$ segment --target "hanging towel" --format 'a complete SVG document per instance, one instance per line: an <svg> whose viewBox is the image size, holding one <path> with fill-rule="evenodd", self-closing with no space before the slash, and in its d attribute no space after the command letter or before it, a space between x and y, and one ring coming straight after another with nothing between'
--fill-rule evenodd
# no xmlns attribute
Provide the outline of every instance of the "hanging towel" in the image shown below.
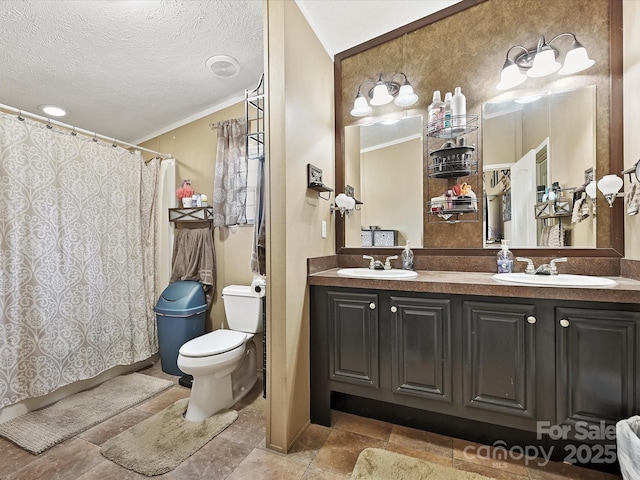
<svg viewBox="0 0 640 480"><path fill-rule="evenodd" d="M574 205L573 206L571 222L574 223L578 223L585 219L584 213L583 204L585 200L582 196L574 201Z"/></svg>
<svg viewBox="0 0 640 480"><path fill-rule="evenodd" d="M559 223L551 227L549 234L548 242L547 246L552 247L561 247L565 246L565 232L564 228L561 223Z"/></svg>
<svg viewBox="0 0 640 480"><path fill-rule="evenodd" d="M215 293L216 272L214 243L211 228L182 228L175 231L174 249L173 251L171 283L178 280L190 280L199 281L203 285L208 305L211 306Z"/></svg>
<svg viewBox="0 0 640 480"><path fill-rule="evenodd" d="M551 226L545 225L544 225L541 232L540 242L539 245L542 246L548 246L549 244L549 237L551 229Z"/></svg>
<svg viewBox="0 0 640 480"><path fill-rule="evenodd" d="M257 173L256 198L256 212L253 233L253 248L250 263L250 267L253 274L262 276L266 275L266 233L265 210L264 192L265 182L265 176L264 167L265 159L263 155L256 160L258 162Z"/></svg>
<svg viewBox="0 0 640 480"><path fill-rule="evenodd" d="M640 209L640 187L638 187L638 182L633 182L630 186L626 196L627 208L627 214L632 216L633 215L637 215Z"/></svg>

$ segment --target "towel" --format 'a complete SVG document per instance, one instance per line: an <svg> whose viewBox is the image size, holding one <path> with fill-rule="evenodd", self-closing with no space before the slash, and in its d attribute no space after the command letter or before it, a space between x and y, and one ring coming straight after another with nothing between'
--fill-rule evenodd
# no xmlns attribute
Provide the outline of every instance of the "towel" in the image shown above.
<svg viewBox="0 0 640 480"><path fill-rule="evenodd" d="M553 226L552 226L549 232L548 242L547 246L552 247L561 247L565 246L565 232L564 228L561 223L559 223Z"/></svg>
<svg viewBox="0 0 640 480"><path fill-rule="evenodd" d="M588 217L588 209L583 208L586 201L584 197L579 197L581 198L576 199L573 206L571 223L578 223Z"/></svg>
<svg viewBox="0 0 640 480"><path fill-rule="evenodd" d="M638 187L638 182L633 182L630 186L628 191L626 195L627 209L627 214L632 216L633 215L637 215L640 209L640 187Z"/></svg>
<svg viewBox="0 0 640 480"><path fill-rule="evenodd" d="M214 243L211 228L181 228L175 230L174 248L173 250L171 282L179 280L188 280L199 281L203 286L208 306L212 304L215 294L216 272Z"/></svg>
<svg viewBox="0 0 640 480"><path fill-rule="evenodd" d="M253 235L253 243L252 254L250 262L250 269L254 275L262 276L266 275L266 233L265 208L264 191L265 185L264 164L265 160L264 156L260 156L257 160L258 164L257 175L256 198L256 211Z"/></svg>

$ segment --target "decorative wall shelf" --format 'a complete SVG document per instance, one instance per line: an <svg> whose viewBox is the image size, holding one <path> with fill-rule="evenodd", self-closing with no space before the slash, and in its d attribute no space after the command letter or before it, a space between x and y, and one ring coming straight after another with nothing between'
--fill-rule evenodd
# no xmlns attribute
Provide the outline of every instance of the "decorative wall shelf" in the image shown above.
<svg viewBox="0 0 640 480"><path fill-rule="evenodd" d="M169 221L174 222L194 222L213 221L213 210L212 206L207 206L205 207L197 207L175 208L169 208Z"/></svg>

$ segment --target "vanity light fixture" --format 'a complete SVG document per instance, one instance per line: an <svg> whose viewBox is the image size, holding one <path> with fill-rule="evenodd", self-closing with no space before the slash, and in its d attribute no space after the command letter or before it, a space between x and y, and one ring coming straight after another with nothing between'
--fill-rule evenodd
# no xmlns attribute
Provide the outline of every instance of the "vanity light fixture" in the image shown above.
<svg viewBox="0 0 640 480"><path fill-rule="evenodd" d="M561 75L568 75L580 72L594 65L595 61L589 58L585 47L579 42L574 34L570 32L565 32L553 37L548 43L544 36L540 36L536 48L528 49L520 45L511 46L508 50L501 74L501 79L496 88L500 90L507 90L522 84L528 77L533 78L543 77L556 72ZM573 40L564 58L564 65L556 61L560 51L551 45L554 41L565 36L571 36ZM514 49L518 49L522 52L512 60L509 56Z"/></svg>
<svg viewBox="0 0 640 480"><path fill-rule="evenodd" d="M344 217L345 213L349 216L354 209L355 209L356 203L355 199L353 197L349 196L344 193L339 193L335 198L335 206L333 203L330 208L332 214L335 210L339 210L342 216Z"/></svg>
<svg viewBox="0 0 640 480"><path fill-rule="evenodd" d="M611 209L611 207L618 193L622 187L624 182L621 178L614 174L604 175L597 183L597 186L607 200Z"/></svg>
<svg viewBox="0 0 640 480"><path fill-rule="evenodd" d="M392 101L398 106L403 107L407 107L416 103L419 98L415 93L412 86L408 80L406 74L399 72L395 72L389 81L385 81L383 75L379 74L378 81L366 80L359 85L353 108L350 112L352 116L361 117L369 115L372 111L371 105L376 106L386 105ZM362 87L367 84L373 85L368 94L370 99L370 103L362 92ZM393 80L398 76L402 76L405 81L401 84Z"/></svg>

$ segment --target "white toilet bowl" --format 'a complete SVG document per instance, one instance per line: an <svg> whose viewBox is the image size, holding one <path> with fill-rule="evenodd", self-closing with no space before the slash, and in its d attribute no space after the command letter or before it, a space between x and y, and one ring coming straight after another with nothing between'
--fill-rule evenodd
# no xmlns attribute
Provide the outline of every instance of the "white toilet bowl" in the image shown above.
<svg viewBox="0 0 640 480"><path fill-rule="evenodd" d="M217 330L192 340L183 345L180 349L177 361L178 368L185 373L193 376L190 398L185 418L190 421L201 421L221 410L232 406L249 392L257 380L255 347L252 334L230 330Z"/></svg>

